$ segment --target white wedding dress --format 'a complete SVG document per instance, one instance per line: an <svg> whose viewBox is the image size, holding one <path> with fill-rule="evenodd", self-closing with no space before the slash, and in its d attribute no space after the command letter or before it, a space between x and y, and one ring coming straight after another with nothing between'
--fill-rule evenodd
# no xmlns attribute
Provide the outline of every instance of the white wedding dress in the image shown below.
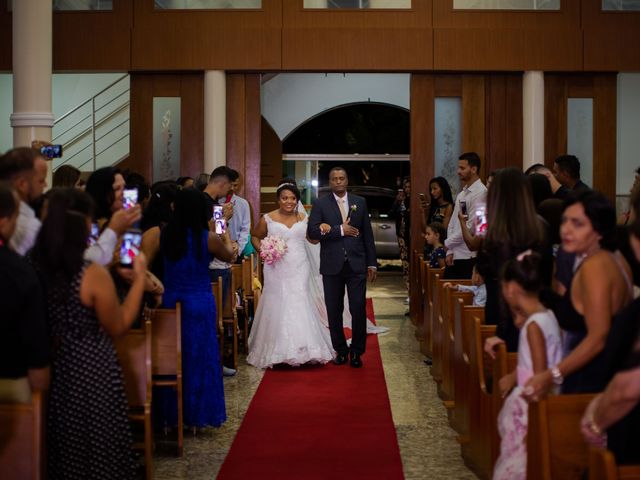
<svg viewBox="0 0 640 480"><path fill-rule="evenodd" d="M307 363L326 363L333 359L334 353L331 342L324 302L322 298L315 294L314 278L311 269L306 237L307 217L296 223L290 228L283 224L272 220L268 215L264 215L269 235L282 237L287 243L287 250L283 257L273 265L263 265L264 285L262 295L254 319L249 340L249 354L246 362L259 368L267 368L277 364L286 364L297 366Z"/></svg>

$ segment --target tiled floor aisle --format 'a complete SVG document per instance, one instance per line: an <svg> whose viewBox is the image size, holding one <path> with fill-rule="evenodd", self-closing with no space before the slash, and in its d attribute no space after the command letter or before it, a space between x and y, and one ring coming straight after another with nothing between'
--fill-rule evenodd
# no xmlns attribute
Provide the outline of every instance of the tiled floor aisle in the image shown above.
<svg viewBox="0 0 640 480"><path fill-rule="evenodd" d="M428 373L428 368L423 364L414 335L414 329L408 317L404 316L405 308L401 276L380 276L377 283L369 289L368 295L374 299L374 307L378 323L391 328L390 332L380 337L380 344L394 421L396 426L406 480L473 479L477 478L463 465L453 431L449 428L444 408L436 393L435 385ZM219 430L211 429L194 437L185 433L185 455L181 458L156 455L154 477L159 480L178 479L211 479L215 477L228 450L262 376L261 372L243 362L236 377L225 379L228 421Z"/></svg>

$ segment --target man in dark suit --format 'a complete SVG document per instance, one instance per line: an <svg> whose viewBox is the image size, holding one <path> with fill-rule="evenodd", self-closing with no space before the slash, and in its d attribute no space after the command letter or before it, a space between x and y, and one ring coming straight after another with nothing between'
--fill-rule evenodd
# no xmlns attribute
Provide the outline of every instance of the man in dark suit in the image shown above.
<svg viewBox="0 0 640 480"><path fill-rule="evenodd" d="M329 172L329 180L332 193L316 200L313 205L308 224L308 237L313 240L319 240L321 244L320 272L322 276L332 344L337 354L334 363L340 365L345 364L350 355L350 365L356 369L362 366L361 355L365 352L366 342L366 280L375 281L377 273L377 264L373 234L366 203L364 198L347 193L348 178L344 168L336 167ZM345 338L343 328L344 294L346 285L350 310L352 317L352 341L350 351Z"/></svg>

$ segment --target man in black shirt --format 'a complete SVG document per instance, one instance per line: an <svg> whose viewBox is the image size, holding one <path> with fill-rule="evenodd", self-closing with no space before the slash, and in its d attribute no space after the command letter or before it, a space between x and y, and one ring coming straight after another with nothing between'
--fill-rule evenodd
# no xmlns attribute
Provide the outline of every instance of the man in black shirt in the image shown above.
<svg viewBox="0 0 640 480"><path fill-rule="evenodd" d="M580 163L577 157L573 155L563 155L555 159L553 168L553 172L556 178L561 184L572 192L578 192L592 190L586 184L581 181L580 176Z"/></svg>
<svg viewBox="0 0 640 480"><path fill-rule="evenodd" d="M19 199L14 191L5 183L0 183L0 313L0 391L0 401L29 403L31 391L47 388L49 380L49 343L45 314L45 302L42 287L35 271L29 263L9 248L9 241L15 229L18 212Z"/></svg>

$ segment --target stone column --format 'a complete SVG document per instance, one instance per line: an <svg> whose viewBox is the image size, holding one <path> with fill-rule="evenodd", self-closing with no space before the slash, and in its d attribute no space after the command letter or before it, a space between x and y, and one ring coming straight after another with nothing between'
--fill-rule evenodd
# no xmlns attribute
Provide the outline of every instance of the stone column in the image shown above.
<svg viewBox="0 0 640 480"><path fill-rule="evenodd" d="M52 0L22 0L13 2L13 113L9 119L13 128L13 147L30 146L33 140L50 141L54 118L52 111Z"/></svg>
<svg viewBox="0 0 640 480"><path fill-rule="evenodd" d="M544 73L540 71L526 71L523 78L523 171L535 163L544 163Z"/></svg>
<svg viewBox="0 0 640 480"><path fill-rule="evenodd" d="M219 166L226 165L226 75L224 71L217 70L213 71L206 71L204 78L204 160L203 164L204 172L210 174L212 170Z"/></svg>

